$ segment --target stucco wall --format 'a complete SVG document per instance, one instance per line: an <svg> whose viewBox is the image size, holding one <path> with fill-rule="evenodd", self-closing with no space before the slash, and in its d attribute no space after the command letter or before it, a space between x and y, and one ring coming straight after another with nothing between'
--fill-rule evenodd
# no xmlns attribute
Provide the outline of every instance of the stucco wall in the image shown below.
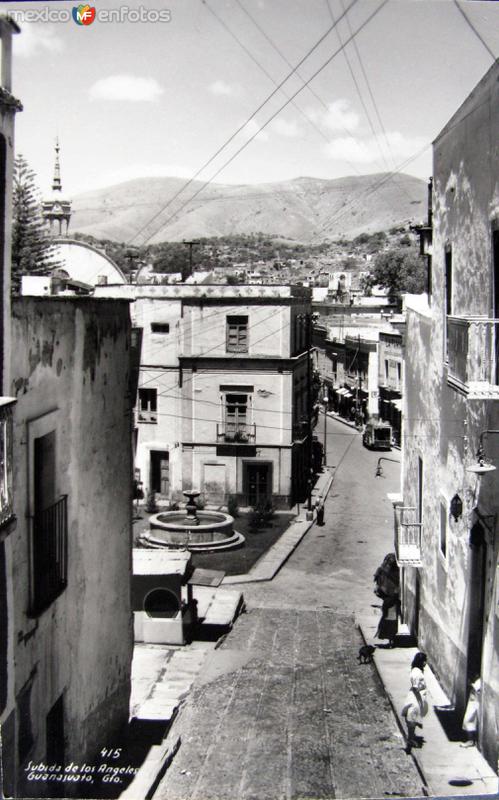
<svg viewBox="0 0 499 800"><path fill-rule="evenodd" d="M0 275L2 294L0 313L0 394L7 395L9 390L10 370L10 305L11 283L10 277L11 263L11 223L12 213L11 202L14 149L14 111L6 112L4 108L0 108L0 132L5 148L4 168L5 172L5 183L0 189L3 194L3 218L0 222L0 256L1 262ZM14 705L13 659L14 655L13 641L14 631L11 616L7 612L13 601L12 570L12 548L9 536L1 545L0 590L5 613L5 622L2 626L0 659L2 659L1 671L6 681L1 694L0 709L0 724L4 723L13 711Z"/></svg>
<svg viewBox="0 0 499 800"><path fill-rule="evenodd" d="M13 538L15 571L16 693L32 679L30 711L34 745L28 757L35 760L45 758L45 715L64 691L66 747L66 760L84 761L112 741L113 731L127 721L133 636L130 600L131 548L131 424L128 388L130 324L128 302L21 298L13 302L13 341L12 392L18 399L15 414L15 501L18 526ZM44 428L56 430L56 493L68 495L68 586L46 611L35 617L26 615L29 607L28 524L27 513L33 507L31 470L33 433Z"/></svg>
<svg viewBox="0 0 499 800"><path fill-rule="evenodd" d="M499 723L499 648L497 598L497 571L498 543L497 526L499 471L480 477L466 471L475 456L481 431L499 428L499 400L493 399L472 399L449 383L446 357L445 252L451 247L453 271L452 314L492 316L493 310L492 227L497 224L499 211L499 68L496 64L437 138L434 151L434 179L433 284L430 304L409 302L407 333L404 435L404 505L417 505L417 460L420 455L424 464L422 566L419 572L420 587L419 644L428 654L432 665L459 711L463 711L477 649L476 597L483 591L484 628L481 669L484 686L480 738L482 750L492 765L496 767ZM416 569L405 570L405 610L409 622L416 622ZM447 508L447 551L444 558L440 545L440 502ZM485 542L479 547L470 547L470 531L481 516ZM456 493L463 501L463 515L457 522L449 516L449 502ZM487 454L497 466L499 457L499 436L487 438ZM483 581L477 578L477 564L484 557Z"/></svg>
<svg viewBox="0 0 499 800"><path fill-rule="evenodd" d="M258 458L272 462L273 494L289 499L291 492L291 462L292 424L303 414L306 373L306 357L281 365L280 359L288 359L305 344L306 324L295 323L296 316L310 310L300 298L290 300L290 287L205 287L205 303L200 294L203 287L177 287L157 287L158 291L142 296L147 287L135 287L138 294L132 312L135 325L143 329L141 364L139 387L157 389L157 411L154 421L138 421L136 462L146 492L150 490L151 451L167 451L169 464L170 496L175 499L181 498L181 491L192 486L203 488L206 458L212 462L216 443L223 444L223 439L217 439L217 424L224 423L225 411L222 386L253 386L252 399L248 408L247 423L256 425L256 440L250 442L260 446L262 452ZM230 353L226 347L226 318L230 315L248 315L249 339L248 353ZM219 465L224 467L224 494L242 493L242 470L240 461L228 454ZM154 333L150 327L155 323L168 325L168 332ZM200 359L193 365L190 359Z"/></svg>

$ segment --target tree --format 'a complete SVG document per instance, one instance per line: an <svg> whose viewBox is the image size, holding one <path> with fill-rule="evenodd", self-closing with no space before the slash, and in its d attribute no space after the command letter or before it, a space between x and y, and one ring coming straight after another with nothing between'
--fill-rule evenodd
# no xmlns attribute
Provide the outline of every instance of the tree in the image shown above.
<svg viewBox="0 0 499 800"><path fill-rule="evenodd" d="M378 285L388 289L389 300L400 305L402 293L419 293L424 292L426 276L425 262L416 248L400 247L379 253L375 260L374 267L369 279L370 286Z"/></svg>
<svg viewBox="0 0 499 800"><path fill-rule="evenodd" d="M39 192L36 186L34 173L30 168L24 157L20 155L16 159L14 165L13 188L12 258L12 273L13 287L17 289L21 276L31 273L41 274L59 265L54 257L54 248L49 236L47 226L42 216Z"/></svg>

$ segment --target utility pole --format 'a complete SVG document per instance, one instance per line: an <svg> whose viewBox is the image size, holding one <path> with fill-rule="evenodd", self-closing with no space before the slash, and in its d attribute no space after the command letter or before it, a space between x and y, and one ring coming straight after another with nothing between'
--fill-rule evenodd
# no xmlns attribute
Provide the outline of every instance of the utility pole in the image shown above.
<svg viewBox="0 0 499 800"><path fill-rule="evenodd" d="M361 399L360 395L362 386L362 380L360 358L360 333L358 336L357 361L357 385L356 408L356 417L355 421L357 427L360 427L362 418L361 411Z"/></svg>
<svg viewBox="0 0 499 800"><path fill-rule="evenodd" d="M183 280L193 274L193 247L198 245L201 243L198 241L191 241L183 240L183 244L189 247L189 275L183 275Z"/></svg>
<svg viewBox="0 0 499 800"><path fill-rule="evenodd" d="M327 466L327 411L329 399L327 386L324 384L323 400L324 406L324 432L323 441L323 466L325 470Z"/></svg>

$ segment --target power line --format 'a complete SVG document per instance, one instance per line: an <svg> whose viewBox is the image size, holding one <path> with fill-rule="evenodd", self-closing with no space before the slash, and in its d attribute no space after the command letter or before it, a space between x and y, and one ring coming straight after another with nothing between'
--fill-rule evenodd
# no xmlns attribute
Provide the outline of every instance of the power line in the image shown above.
<svg viewBox="0 0 499 800"><path fill-rule="evenodd" d="M261 34L287 65L288 67L292 68L292 64L273 40L259 24L251 14L242 4L240 0L236 0L236 3ZM311 116L293 101L293 105L321 137L329 144L331 139L320 129ZM210 10L223 26L236 40L265 74L270 77L268 73L259 62L230 30L223 20L208 6ZM328 110L328 106L311 86L307 86L308 90L313 97L318 100L325 109ZM356 166L347 160L345 160L352 170L360 174ZM355 138L353 132L343 125L342 126L343 130L349 135ZM295 73L305 86L305 80L297 69Z"/></svg>
<svg viewBox="0 0 499 800"><path fill-rule="evenodd" d="M295 72L300 67L328 36L330 32L334 29L335 25L331 25L328 29L307 52L303 58L297 64L265 99L258 107L216 151L196 172L170 200L149 222L138 230L129 241L130 243L145 230L161 213L168 208L171 204L200 174L205 168L211 164L214 160L235 138L276 94L287 81ZM349 11L359 0L353 0L348 9ZM145 240L149 241L153 234ZM201 1L207 6L206 0Z"/></svg>
<svg viewBox="0 0 499 800"><path fill-rule="evenodd" d="M454 4L457 8L465 20L467 24L471 29L475 35L479 40L492 58L495 61L497 57L483 38L471 21L463 9L458 2L458 0L454 0Z"/></svg>
<svg viewBox="0 0 499 800"><path fill-rule="evenodd" d="M360 101L363 108L370 127L377 144L381 156L388 170L389 166L379 143L377 135L368 110L363 97L346 49L344 49L343 54ZM326 0L327 7L332 20L334 23L334 16L330 4L330 0ZM338 27L336 33L340 44L342 44L341 36ZM348 19L348 17L345 17L349 25L349 31L352 32ZM344 10L343 5L342 8Z"/></svg>
<svg viewBox="0 0 499 800"><path fill-rule="evenodd" d="M431 143L428 143L415 153L409 157L394 170L377 181L373 185L369 187L358 196L341 208L337 213L332 215L324 226L318 230L311 240L311 244L319 240L331 226L333 224L344 217L344 215L358 207L364 198L378 191L386 182L390 180L410 163L423 154L425 150L431 146Z"/></svg>
<svg viewBox="0 0 499 800"><path fill-rule="evenodd" d="M368 76L363 63L358 45L355 38L352 43L362 72L378 122L384 138L385 145L392 159L392 167L395 167L395 160L391 151L385 127L384 127ZM390 167L384 155L381 147L373 124L369 115L368 116L369 123L386 166L390 171ZM345 18L350 34L352 31L350 21L348 15ZM397 183L409 199L411 199L404 187ZM361 96L359 86L358 91L367 114L367 111ZM332 16L330 4L330 0L326 0ZM344 10L343 0L340 0L342 9ZM358 85L354 78L355 85ZM347 55L345 50L345 56Z"/></svg>
<svg viewBox="0 0 499 800"><path fill-rule="evenodd" d="M242 145L238 149L186 202L163 223L160 227L165 227L173 219L188 205L243 151L260 132L270 124L273 120L310 82L316 78L360 31L364 29L371 20L379 13L389 0L383 0L376 10L368 16L351 37L345 41L343 45L339 48L318 68L302 87L297 90L278 110L271 115L269 119ZM158 229L148 237L147 241L160 230ZM352 3L348 10L352 7Z"/></svg>

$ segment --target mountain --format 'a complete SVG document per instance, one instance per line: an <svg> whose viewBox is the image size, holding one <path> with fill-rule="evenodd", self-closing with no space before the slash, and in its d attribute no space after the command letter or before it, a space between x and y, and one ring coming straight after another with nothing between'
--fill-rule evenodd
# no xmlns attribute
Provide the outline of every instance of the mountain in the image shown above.
<svg viewBox="0 0 499 800"><path fill-rule="evenodd" d="M363 232L374 232L412 221L419 222L426 217L427 184L418 178L404 174L394 175L381 173L328 180L304 177L282 182L247 185L210 184L194 198L195 194L204 184L194 180L185 190L185 179L165 177L137 179L103 189L85 193L74 198L71 230L100 238L139 244L147 242L178 241L186 239L261 232L301 242L320 242L342 236L351 238Z"/></svg>

